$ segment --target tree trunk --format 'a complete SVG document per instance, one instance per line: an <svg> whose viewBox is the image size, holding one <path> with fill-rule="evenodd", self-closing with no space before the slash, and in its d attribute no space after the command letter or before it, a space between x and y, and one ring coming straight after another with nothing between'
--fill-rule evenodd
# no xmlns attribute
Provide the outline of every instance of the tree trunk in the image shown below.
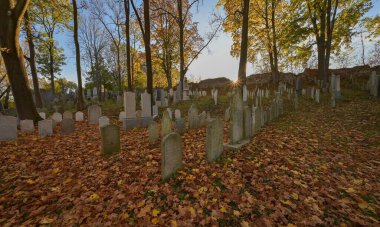
<svg viewBox="0 0 380 227"><path fill-rule="evenodd" d="M273 52L274 68L274 81L276 84L279 80L280 78L278 67L278 59L277 40L276 28L275 19L276 19L275 16L276 4L274 0L272 0L272 39Z"/></svg>
<svg viewBox="0 0 380 227"><path fill-rule="evenodd" d="M29 0L18 0L14 6L11 6L8 1L0 1L0 47L3 51L1 52L3 57L8 76L11 86L18 114L19 120L32 119L36 121L41 119L37 112L35 104L32 97L32 93L28 85L27 73L26 72L23 53L20 47L19 41L19 37L21 21L29 3Z"/></svg>
<svg viewBox="0 0 380 227"><path fill-rule="evenodd" d="M146 66L147 66L147 91L151 96L151 105L153 105L153 79L152 60L151 56L150 37L150 11L149 13L150 7L149 0L144 0L144 16L145 38L144 36L145 44Z"/></svg>
<svg viewBox="0 0 380 227"><path fill-rule="evenodd" d="M4 100L4 107L5 109L9 109L9 100L11 89L10 91L9 86L6 91L6 94Z"/></svg>
<svg viewBox="0 0 380 227"><path fill-rule="evenodd" d="M55 82L54 73L54 59L53 52L54 44L52 43L50 43L49 50L49 69L50 73L51 87L53 96L55 97L55 84L54 80Z"/></svg>
<svg viewBox="0 0 380 227"><path fill-rule="evenodd" d="M247 65L248 47L248 36L249 16L249 8L250 0L244 0L243 9L243 16L242 31L241 44L240 59L238 75L239 84L241 87L246 84L246 69Z"/></svg>
<svg viewBox="0 0 380 227"><path fill-rule="evenodd" d="M184 45L185 45L184 38L184 21L183 17L182 0L177 0L178 15L179 35L179 40L180 60L180 96L182 100L183 98L184 79L185 75L185 68Z"/></svg>
<svg viewBox="0 0 380 227"><path fill-rule="evenodd" d="M43 106L42 99L40 93L39 83L37 73L35 57L36 53L35 52L35 47L33 37L31 30L31 27L28 15L28 12L26 11L24 16L25 22L25 27L28 44L29 48L30 54L29 60L34 90L35 102L37 108L42 108Z"/></svg>
<svg viewBox="0 0 380 227"><path fill-rule="evenodd" d="M126 28L126 40L127 64L127 73L128 87L128 91L132 91L133 89L132 81L131 66L131 53L130 34L130 5L129 0L124 0L124 4L126 20L125 24Z"/></svg>
<svg viewBox="0 0 380 227"><path fill-rule="evenodd" d="M78 82L77 101L77 110L83 110L84 108L83 88L82 85L81 69L80 54L80 48L78 38L78 18L77 5L76 0L72 0L73 9L74 31L74 39L76 55L76 59L77 77Z"/></svg>

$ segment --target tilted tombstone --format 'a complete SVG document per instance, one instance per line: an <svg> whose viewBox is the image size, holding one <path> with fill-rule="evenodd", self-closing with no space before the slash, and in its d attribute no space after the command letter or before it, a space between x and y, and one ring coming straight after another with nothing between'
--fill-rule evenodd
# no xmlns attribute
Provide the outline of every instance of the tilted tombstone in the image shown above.
<svg viewBox="0 0 380 227"><path fill-rule="evenodd" d="M72 119L66 118L62 120L61 125L61 134L65 135L73 133L75 130L75 121Z"/></svg>
<svg viewBox="0 0 380 227"><path fill-rule="evenodd" d="M33 133L35 128L34 129L34 124L33 120L21 120L20 123L20 128L22 133Z"/></svg>
<svg viewBox="0 0 380 227"><path fill-rule="evenodd" d="M101 116L99 119L99 128L106 127L104 126L110 125L110 120L109 118L105 116Z"/></svg>
<svg viewBox="0 0 380 227"><path fill-rule="evenodd" d="M62 114L55 112L51 117L51 119L58 123L62 121L63 117L62 119Z"/></svg>
<svg viewBox="0 0 380 227"><path fill-rule="evenodd" d="M244 106L244 137L248 139L252 137L252 115L251 108L248 107L250 106Z"/></svg>
<svg viewBox="0 0 380 227"><path fill-rule="evenodd" d="M177 133L173 132L165 136L162 141L161 146L161 178L162 180L166 180L168 179L179 170L182 166L182 162L183 158L182 149L183 145L181 136Z"/></svg>
<svg viewBox="0 0 380 227"><path fill-rule="evenodd" d="M80 111L79 111L75 113L75 120L78 122L84 121L84 113Z"/></svg>
<svg viewBox="0 0 380 227"><path fill-rule="evenodd" d="M142 94L141 95L141 105L142 113L142 117L152 117L151 100L151 95L149 93L145 92Z"/></svg>
<svg viewBox="0 0 380 227"><path fill-rule="evenodd" d="M39 135L40 137L44 137L53 135L53 120L43 120L38 122L38 129Z"/></svg>
<svg viewBox="0 0 380 227"><path fill-rule="evenodd" d="M46 113L44 112L39 112L39 114L42 119L46 119Z"/></svg>
<svg viewBox="0 0 380 227"><path fill-rule="evenodd" d="M159 138L159 126L157 122L153 121L149 124L148 128L149 138L149 142L151 143L156 142Z"/></svg>
<svg viewBox="0 0 380 227"><path fill-rule="evenodd" d="M198 124L199 126L199 120L198 109L193 105L192 105L189 110L188 113L188 119L189 125L189 129L193 129L199 127Z"/></svg>
<svg viewBox="0 0 380 227"><path fill-rule="evenodd" d="M95 125L99 123L99 119L102 115L102 111L100 107L97 105L92 105L88 107L88 123L91 125Z"/></svg>
<svg viewBox="0 0 380 227"><path fill-rule="evenodd" d="M164 111L162 119L162 123L161 136L164 137L172 132L172 123L170 118L169 115L168 111Z"/></svg>
<svg viewBox="0 0 380 227"><path fill-rule="evenodd" d="M73 119L73 115L71 111L65 111L63 114L63 119Z"/></svg>
<svg viewBox="0 0 380 227"><path fill-rule="evenodd" d="M0 115L0 141L7 141L16 140L17 138L17 118L12 116L8 116Z"/></svg>
<svg viewBox="0 0 380 227"><path fill-rule="evenodd" d="M120 152L120 129L118 126L114 125L108 125L100 129L101 133L101 143L102 153L107 156Z"/></svg>
<svg viewBox="0 0 380 227"><path fill-rule="evenodd" d="M217 159L222 155L223 151L223 122L218 118L211 120L208 125L206 131L206 157L209 162L215 161Z"/></svg>
<svg viewBox="0 0 380 227"><path fill-rule="evenodd" d="M178 109L176 109L175 112L175 119L180 119L181 117L181 111Z"/></svg>

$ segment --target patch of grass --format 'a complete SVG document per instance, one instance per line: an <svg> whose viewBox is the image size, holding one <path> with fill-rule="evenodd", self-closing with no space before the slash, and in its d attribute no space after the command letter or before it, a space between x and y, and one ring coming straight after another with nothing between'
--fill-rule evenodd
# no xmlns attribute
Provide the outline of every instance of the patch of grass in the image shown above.
<svg viewBox="0 0 380 227"><path fill-rule="evenodd" d="M362 199L367 202L370 203L376 203L376 199L374 195L370 194L365 194L367 195L362 195Z"/></svg>

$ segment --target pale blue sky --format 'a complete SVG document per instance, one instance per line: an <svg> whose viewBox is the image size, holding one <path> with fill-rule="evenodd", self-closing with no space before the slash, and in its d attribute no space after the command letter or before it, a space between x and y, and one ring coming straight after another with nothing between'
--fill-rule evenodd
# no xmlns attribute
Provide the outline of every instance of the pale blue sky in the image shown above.
<svg viewBox="0 0 380 227"><path fill-rule="evenodd" d="M195 79L201 78L202 79L219 77L223 76L235 80L237 76L238 66L238 59L234 58L230 55L230 49L232 44L232 40L228 34L221 32L218 37L210 44L208 50L204 50L203 54L191 65L187 77ZM63 69L62 76L70 80L75 82L77 81L76 76L75 55L71 31L57 36L61 46L65 49L65 54L67 58L67 64ZM212 12L216 10L215 6L218 0L204 0L203 3L198 12L193 12L195 21L199 22L199 29L203 36L209 29L209 22ZM368 14L369 17L380 13L380 0L374 0L374 6ZM247 70L248 74L253 73L253 66L249 63Z"/></svg>

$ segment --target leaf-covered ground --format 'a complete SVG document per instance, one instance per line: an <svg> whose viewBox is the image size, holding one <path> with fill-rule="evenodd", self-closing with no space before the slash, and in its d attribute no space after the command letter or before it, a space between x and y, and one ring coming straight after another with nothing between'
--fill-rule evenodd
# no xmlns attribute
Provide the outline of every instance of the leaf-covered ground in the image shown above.
<svg viewBox="0 0 380 227"><path fill-rule="evenodd" d="M238 152L227 152L217 163L208 163L205 159L205 129L190 131L183 136L184 146L184 168L173 178L166 182L160 182L160 143L149 144L146 130L140 129L122 133L122 152L108 159L103 158L100 152L100 140L97 126L89 126L84 123L76 125L76 133L66 136L57 135L42 140L35 135L21 135L17 142L0 143L0 225L5 226L46 224L55 226L92 225L102 226L127 225L161 225L184 226L215 224L233 226L240 225L244 226L285 225L291 226L318 225L380 225L380 102L361 96L338 103L337 109L332 109L327 105L316 105L302 99L301 111L294 112L287 108L286 113L282 118L268 125L258 133L247 147ZM227 140L227 123L224 133Z"/></svg>

